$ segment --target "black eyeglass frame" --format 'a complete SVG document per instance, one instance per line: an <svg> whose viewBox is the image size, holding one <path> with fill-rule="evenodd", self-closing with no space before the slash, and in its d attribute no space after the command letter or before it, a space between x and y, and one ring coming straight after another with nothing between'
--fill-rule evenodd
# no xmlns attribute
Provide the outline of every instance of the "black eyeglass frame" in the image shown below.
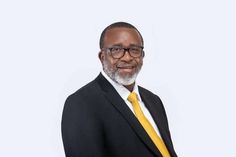
<svg viewBox="0 0 236 157"><path fill-rule="evenodd" d="M126 51L128 52L130 56L134 58L138 58L142 56L143 58L144 56L144 49L143 51L144 47L142 46L128 47L127 48L123 47L117 47L113 46L115 47L106 47L108 48L105 47L100 50L109 50L110 55L115 59L119 59L123 57L124 56ZM119 48L123 50L123 55L122 55L119 57L114 57L112 52L112 48L113 50L115 48ZM134 56L130 53L130 49L132 49L133 48L141 48L141 52L139 56Z"/></svg>

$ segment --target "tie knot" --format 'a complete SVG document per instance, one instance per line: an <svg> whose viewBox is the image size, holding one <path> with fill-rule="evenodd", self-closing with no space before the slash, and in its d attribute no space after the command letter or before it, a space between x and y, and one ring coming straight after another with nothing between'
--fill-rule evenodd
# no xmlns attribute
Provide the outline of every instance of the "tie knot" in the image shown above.
<svg viewBox="0 0 236 157"><path fill-rule="evenodd" d="M128 101L130 101L132 103L138 100L137 98L137 94L135 92L131 92L128 97Z"/></svg>

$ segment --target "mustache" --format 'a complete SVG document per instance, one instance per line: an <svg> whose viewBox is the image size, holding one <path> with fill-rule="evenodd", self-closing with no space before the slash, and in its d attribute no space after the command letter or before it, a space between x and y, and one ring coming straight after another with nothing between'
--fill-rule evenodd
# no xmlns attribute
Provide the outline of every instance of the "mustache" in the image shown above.
<svg viewBox="0 0 236 157"><path fill-rule="evenodd" d="M136 67L138 65L134 62L130 63L121 62L117 64L116 67Z"/></svg>

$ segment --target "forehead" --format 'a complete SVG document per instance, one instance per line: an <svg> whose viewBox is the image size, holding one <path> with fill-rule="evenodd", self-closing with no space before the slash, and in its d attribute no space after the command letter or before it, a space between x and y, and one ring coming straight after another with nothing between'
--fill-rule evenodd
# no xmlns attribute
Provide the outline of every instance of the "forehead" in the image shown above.
<svg viewBox="0 0 236 157"><path fill-rule="evenodd" d="M132 28L119 27L117 28L113 28L109 30L105 33L104 40L104 46L106 47L114 45L128 46L133 45L142 46L142 43L141 38L139 34L136 30Z"/></svg>

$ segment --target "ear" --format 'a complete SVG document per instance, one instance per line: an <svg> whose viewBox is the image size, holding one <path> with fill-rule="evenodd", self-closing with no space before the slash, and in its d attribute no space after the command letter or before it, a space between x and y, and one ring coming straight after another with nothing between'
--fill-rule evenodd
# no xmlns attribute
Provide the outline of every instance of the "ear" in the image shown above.
<svg viewBox="0 0 236 157"><path fill-rule="evenodd" d="M143 51L143 53L142 57L144 58L145 54L145 51Z"/></svg>
<svg viewBox="0 0 236 157"><path fill-rule="evenodd" d="M101 50L98 54L98 58L99 58L101 63L103 63L104 58L104 54Z"/></svg>

